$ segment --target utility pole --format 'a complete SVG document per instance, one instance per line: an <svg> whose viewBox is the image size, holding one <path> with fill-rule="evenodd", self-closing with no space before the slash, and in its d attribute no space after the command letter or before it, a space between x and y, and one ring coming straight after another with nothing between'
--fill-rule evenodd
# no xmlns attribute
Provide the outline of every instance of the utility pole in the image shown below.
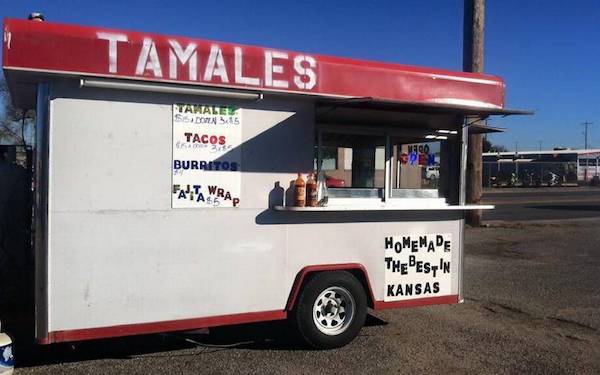
<svg viewBox="0 0 600 375"><path fill-rule="evenodd" d="M588 148L588 127L593 124L593 122L589 122L587 121L582 123L585 129L584 132L584 149L587 150ZM584 172L584 180L586 184L588 180L588 175L589 159L586 153L586 164Z"/></svg>
<svg viewBox="0 0 600 375"><path fill-rule="evenodd" d="M484 33L485 29L484 18L485 0L464 0L463 46L463 71L482 73L484 65ZM466 201L471 204L476 204L480 202L482 193L482 134L474 134L469 136L468 145L467 166ZM480 226L482 210L468 210L466 217L467 223L473 226Z"/></svg>
<svg viewBox="0 0 600 375"><path fill-rule="evenodd" d="M539 150L541 153L542 149L542 140L540 140L539 143Z"/></svg>
<svg viewBox="0 0 600 375"><path fill-rule="evenodd" d="M515 158L514 160L515 174L517 177L517 179L519 175L519 171L518 156L518 141L515 141Z"/></svg>

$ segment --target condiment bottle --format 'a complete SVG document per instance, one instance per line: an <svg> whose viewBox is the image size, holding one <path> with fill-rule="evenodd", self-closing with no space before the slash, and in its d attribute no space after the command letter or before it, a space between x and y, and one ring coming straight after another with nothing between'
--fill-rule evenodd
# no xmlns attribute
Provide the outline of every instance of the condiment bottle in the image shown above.
<svg viewBox="0 0 600 375"><path fill-rule="evenodd" d="M306 203L306 184L302 177L301 173L298 173L298 176L294 183L295 189L295 206L298 207L304 207Z"/></svg>
<svg viewBox="0 0 600 375"><path fill-rule="evenodd" d="M317 183L315 179L314 180L314 175L312 172L308 177L306 184L306 205L309 207L316 207L318 202L317 195Z"/></svg>

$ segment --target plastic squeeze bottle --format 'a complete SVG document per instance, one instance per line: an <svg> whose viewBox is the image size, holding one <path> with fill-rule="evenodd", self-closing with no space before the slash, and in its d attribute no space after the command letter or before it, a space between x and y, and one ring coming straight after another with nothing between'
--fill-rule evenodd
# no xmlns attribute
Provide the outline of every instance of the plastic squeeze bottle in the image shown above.
<svg viewBox="0 0 600 375"><path fill-rule="evenodd" d="M302 177L301 173L298 173L298 176L294 183L295 189L295 206L298 207L305 207L306 201L306 184L303 178Z"/></svg>
<svg viewBox="0 0 600 375"><path fill-rule="evenodd" d="M306 205L309 207L316 207L318 202L317 195L317 183L315 179L314 180L314 175L312 172L308 177L306 184Z"/></svg>

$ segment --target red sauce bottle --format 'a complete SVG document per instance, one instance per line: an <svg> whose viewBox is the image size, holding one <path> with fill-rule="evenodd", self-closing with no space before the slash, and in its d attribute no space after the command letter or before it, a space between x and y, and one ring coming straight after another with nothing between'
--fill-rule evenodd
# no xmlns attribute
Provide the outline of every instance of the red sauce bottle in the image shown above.
<svg viewBox="0 0 600 375"><path fill-rule="evenodd" d="M306 184L306 206L311 207L316 207L318 202L317 195L317 183L315 179L314 180L314 175L312 172L308 177Z"/></svg>
<svg viewBox="0 0 600 375"><path fill-rule="evenodd" d="M302 177L301 173L298 173L298 176L294 183L295 189L295 202L294 202L296 207L305 207L306 201L306 184Z"/></svg>

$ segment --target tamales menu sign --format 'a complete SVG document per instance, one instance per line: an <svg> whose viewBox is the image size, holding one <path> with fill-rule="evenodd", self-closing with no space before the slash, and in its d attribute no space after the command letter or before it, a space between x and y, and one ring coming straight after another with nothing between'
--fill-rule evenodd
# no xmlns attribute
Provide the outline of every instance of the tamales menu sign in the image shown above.
<svg viewBox="0 0 600 375"><path fill-rule="evenodd" d="M242 111L239 107L195 104L178 103L173 105L173 116L172 120L173 132L172 167L172 208L195 208L238 207L240 203L241 181L241 167Z"/></svg>

